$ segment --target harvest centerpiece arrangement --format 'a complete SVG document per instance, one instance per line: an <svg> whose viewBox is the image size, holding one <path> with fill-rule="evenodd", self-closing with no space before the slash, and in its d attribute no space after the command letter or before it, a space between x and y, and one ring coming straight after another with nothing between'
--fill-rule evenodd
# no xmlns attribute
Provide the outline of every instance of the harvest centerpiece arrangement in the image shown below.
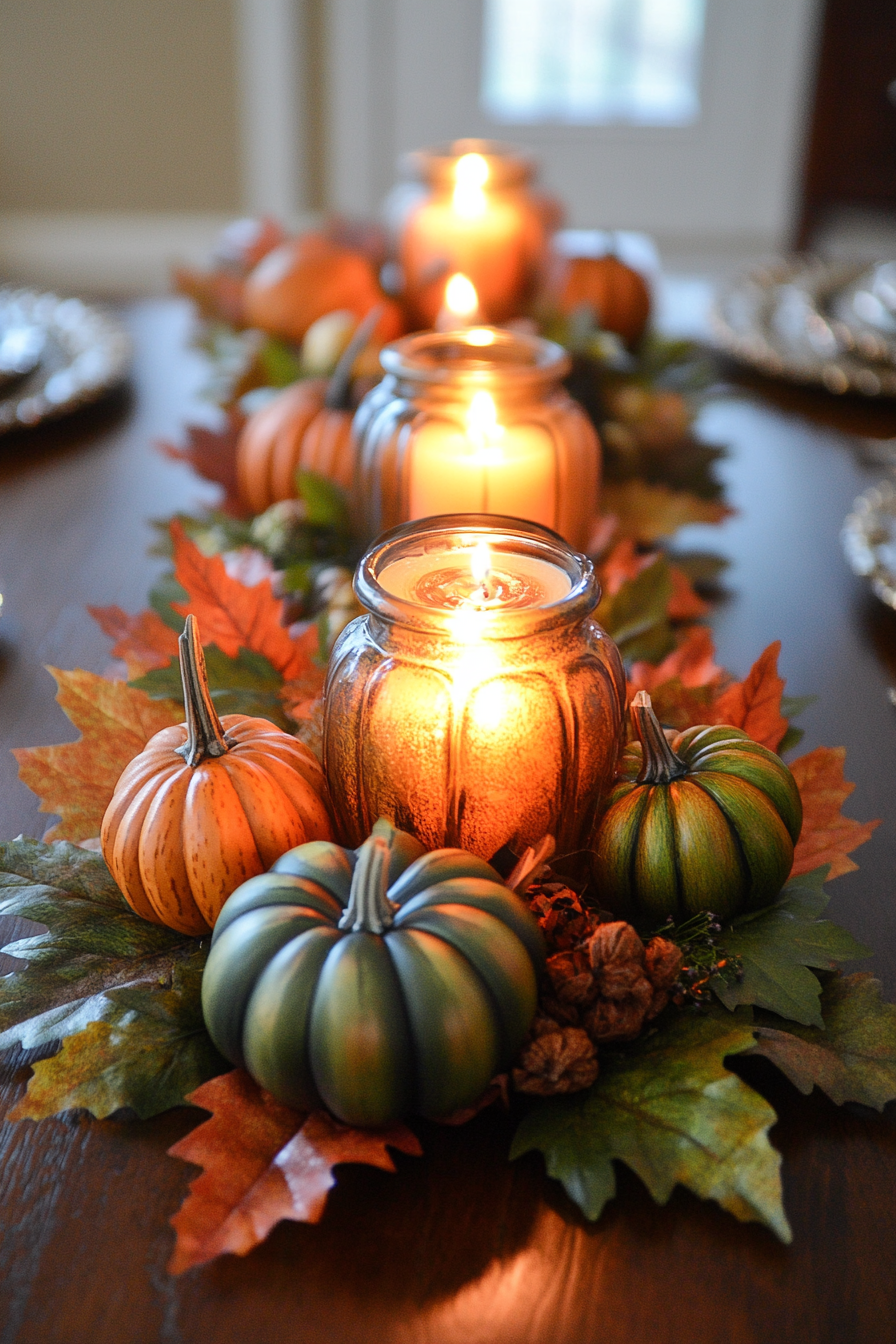
<svg viewBox="0 0 896 1344"><path fill-rule="evenodd" d="M145 1118L186 1102L212 1113L171 1151L204 1168L176 1218L175 1273L227 1252L246 1253L281 1219L318 1220L341 1161L394 1168L389 1148L418 1156L430 1122L463 1124L488 1105L505 1106L514 1127L509 1158L534 1150L589 1219L615 1194L614 1159L630 1165L661 1203L678 1183L789 1240L769 1103L727 1063L746 1053L766 1055L801 1089L879 1107L896 1096L896 1011L870 976L839 969L868 952L824 916L824 881L854 867L847 856L874 828L844 817L843 750L822 748L784 763L799 737L772 645L740 682L716 665L699 587L715 573L708 557L678 557L658 544L686 521L718 521L726 514L709 449L691 431L699 358L645 334L650 299L644 280L616 256L575 257L554 237L558 208L531 189L531 164L504 147L465 143L417 157L418 181L392 210L393 233L343 226L289 240L270 222L230 230L209 273L179 278L202 306L222 427L192 431L182 455L224 488L222 509L166 522L160 535L173 563L140 615L95 608L128 680L56 671L60 702L83 735L76 743L19 750L21 776L61 820L45 838L0 844L0 911L44 927L5 948L24 964L0 981L0 1045L43 1052L9 1121L38 1120L71 1108Z"/></svg>

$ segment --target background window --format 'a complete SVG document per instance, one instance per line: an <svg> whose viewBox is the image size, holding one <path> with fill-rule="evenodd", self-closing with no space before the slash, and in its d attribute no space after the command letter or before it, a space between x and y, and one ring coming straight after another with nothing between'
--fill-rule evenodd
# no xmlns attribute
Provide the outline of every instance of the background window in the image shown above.
<svg viewBox="0 0 896 1344"><path fill-rule="evenodd" d="M592 124L623 122L645 125L682 125L696 120L700 111L699 81L705 0L485 0L481 99L484 110L497 121L507 123L558 122Z"/></svg>

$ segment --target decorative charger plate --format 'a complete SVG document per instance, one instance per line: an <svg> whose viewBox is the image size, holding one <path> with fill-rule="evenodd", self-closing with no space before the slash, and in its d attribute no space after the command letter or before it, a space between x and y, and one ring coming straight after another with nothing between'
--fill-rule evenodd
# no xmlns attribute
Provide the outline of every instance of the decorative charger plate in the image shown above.
<svg viewBox="0 0 896 1344"><path fill-rule="evenodd" d="M131 351L129 338L111 316L77 298L60 298L55 294L7 287L0 288L0 433L35 425L98 399L122 381L127 372Z"/></svg>
<svg viewBox="0 0 896 1344"><path fill-rule="evenodd" d="M896 397L896 263L832 263L803 259L771 265L741 277L717 293L711 313L712 337L720 350L766 374L800 383L821 385L834 394L855 393L871 397Z"/></svg>
<svg viewBox="0 0 896 1344"><path fill-rule="evenodd" d="M843 547L849 565L856 574L869 579L872 590L878 598L891 607L896 608L896 482L884 480L859 496L844 523L841 535Z"/></svg>

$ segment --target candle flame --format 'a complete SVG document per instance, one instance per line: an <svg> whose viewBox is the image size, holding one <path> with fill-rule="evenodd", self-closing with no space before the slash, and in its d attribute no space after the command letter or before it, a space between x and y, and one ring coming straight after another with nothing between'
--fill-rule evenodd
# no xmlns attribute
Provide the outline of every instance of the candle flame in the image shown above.
<svg viewBox="0 0 896 1344"><path fill-rule="evenodd" d="M455 165L455 186L453 196L453 207L458 214L468 218L472 218L484 214L486 207L486 197L483 189L489 177L489 164L481 154L470 153L461 156Z"/></svg>
<svg viewBox="0 0 896 1344"><path fill-rule="evenodd" d="M495 340L495 335L494 331L488 328L481 327L477 328L471 328L466 334L466 339L469 345L480 347L486 347L492 345Z"/></svg>
<svg viewBox="0 0 896 1344"><path fill-rule="evenodd" d="M487 543L483 540L478 543L471 552L470 563L473 580L477 588L487 589L491 568L491 554Z"/></svg>
<svg viewBox="0 0 896 1344"><path fill-rule="evenodd" d="M448 312L462 321L471 319L478 311L479 304L478 295L475 287L468 277L462 273L458 272L451 276L447 282L444 295L444 305Z"/></svg>
<svg viewBox="0 0 896 1344"><path fill-rule="evenodd" d="M498 463L504 459L500 441L504 434L504 427L498 423L497 412L493 398L487 391L479 390L472 397L466 419L467 434L479 459L484 465Z"/></svg>

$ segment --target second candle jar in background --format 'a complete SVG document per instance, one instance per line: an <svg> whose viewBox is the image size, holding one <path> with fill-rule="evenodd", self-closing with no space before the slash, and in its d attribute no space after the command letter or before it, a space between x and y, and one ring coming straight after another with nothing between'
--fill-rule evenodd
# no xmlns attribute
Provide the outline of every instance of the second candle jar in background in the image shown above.
<svg viewBox="0 0 896 1344"><path fill-rule="evenodd" d="M414 519L452 512L494 513L520 518L552 528L579 550L586 550L598 508L601 453L597 435L587 415L562 387L570 359L560 346L540 338L488 327L475 327L448 333L423 333L402 339L382 350L381 360L387 376L360 406L355 419L356 459L355 495L358 530L371 540L385 530Z"/></svg>

